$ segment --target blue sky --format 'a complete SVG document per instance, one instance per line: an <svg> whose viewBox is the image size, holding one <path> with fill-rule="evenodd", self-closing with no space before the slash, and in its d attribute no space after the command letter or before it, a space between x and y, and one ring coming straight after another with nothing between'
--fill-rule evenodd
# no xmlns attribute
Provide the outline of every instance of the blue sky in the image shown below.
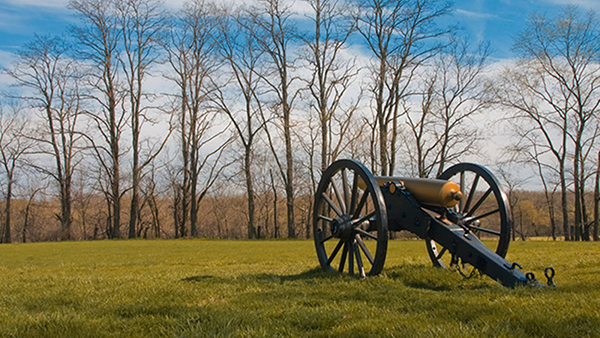
<svg viewBox="0 0 600 338"><path fill-rule="evenodd" d="M469 0L462 1L456 0L454 16L464 30L474 41L483 40L489 41L494 51L492 55L494 58L505 59L513 56L510 50L515 36L526 27L527 20L532 13L536 13L552 17L558 14L564 6L571 4L579 7L583 10L593 10L600 13L600 0L581 0L577 1L559 0Z"/></svg>
<svg viewBox="0 0 600 338"><path fill-rule="evenodd" d="M456 0L455 5L455 10L451 20L455 20L474 41L483 40L489 41L494 51L492 55L493 59L506 59L512 57L510 49L514 36L525 27L526 20L531 13L536 12L553 16L566 4L575 4L584 9L593 9L600 12L600 0L580 0L576 1L560 0ZM0 66L7 66L12 54L24 44L32 39L35 33L40 34L65 34L69 25L77 22L67 7L68 0L0 0ZM169 7L178 8L185 0L167 1Z"/></svg>

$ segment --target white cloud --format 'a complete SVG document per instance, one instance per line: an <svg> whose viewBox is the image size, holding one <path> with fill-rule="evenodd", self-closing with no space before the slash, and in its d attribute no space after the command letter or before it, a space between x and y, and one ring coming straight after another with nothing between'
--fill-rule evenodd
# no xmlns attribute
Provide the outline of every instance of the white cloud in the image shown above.
<svg viewBox="0 0 600 338"><path fill-rule="evenodd" d="M8 67L14 60L15 58L14 54L0 49L0 69Z"/></svg>
<svg viewBox="0 0 600 338"><path fill-rule="evenodd" d="M7 30L13 27L16 22L17 24L17 21L14 16L9 13L4 12L0 12L0 30Z"/></svg>
<svg viewBox="0 0 600 338"><path fill-rule="evenodd" d="M542 0L542 2L543 2L551 4L564 6L565 5L576 5L581 7L582 8L600 10L600 1L596 0Z"/></svg>
<svg viewBox="0 0 600 338"><path fill-rule="evenodd" d="M19 6L31 6L44 7L63 8L67 7L69 0L5 0L8 4Z"/></svg>
<svg viewBox="0 0 600 338"><path fill-rule="evenodd" d="M482 19L500 19L500 17L494 14L484 13L474 12L466 10L460 9L455 9L455 13L469 17L473 18Z"/></svg>
<svg viewBox="0 0 600 338"><path fill-rule="evenodd" d="M27 6L54 8L67 8L70 0L5 0L7 4L24 7ZM293 1L289 1L294 11L301 15L308 14L312 11L307 2L302 0L297 0ZM258 5L259 1L257 0L217 0L216 3L223 4L230 6L249 5ZM165 7L171 10L180 10L186 2L190 2L192 0L165 0L164 3Z"/></svg>
<svg viewBox="0 0 600 338"><path fill-rule="evenodd" d="M3 73L2 69L8 68L15 59L14 54L1 50L0 51L0 94L3 92L7 92L11 90L11 84L13 83L13 79L4 72Z"/></svg>

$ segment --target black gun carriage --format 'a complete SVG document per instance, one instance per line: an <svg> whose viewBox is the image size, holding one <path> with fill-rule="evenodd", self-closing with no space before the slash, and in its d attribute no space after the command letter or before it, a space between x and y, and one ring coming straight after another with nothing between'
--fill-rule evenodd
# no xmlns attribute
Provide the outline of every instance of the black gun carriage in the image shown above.
<svg viewBox="0 0 600 338"><path fill-rule="evenodd" d="M324 171L315 196L313 222L314 239L318 258L322 268L364 277L379 274L383 268L387 253L389 232L406 230L425 240L426 247L434 266L445 268L455 268L464 275L478 271L509 287L524 285L539 285L533 273L522 273L519 263L510 263L504 259L509 247L512 223L510 208L507 199L494 175L485 167L471 163L461 163L448 168L436 179L375 176L359 161L345 159L334 162ZM548 285L552 285L554 270L548 267L544 272L548 280Z"/></svg>

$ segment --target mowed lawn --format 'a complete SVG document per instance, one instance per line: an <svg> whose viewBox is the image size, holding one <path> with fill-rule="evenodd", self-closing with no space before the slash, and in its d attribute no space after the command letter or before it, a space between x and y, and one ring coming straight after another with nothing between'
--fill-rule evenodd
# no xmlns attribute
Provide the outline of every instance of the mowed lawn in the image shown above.
<svg viewBox="0 0 600 338"><path fill-rule="evenodd" d="M543 280L543 268L552 265L556 270L556 289L527 287L508 289L486 277L464 280L458 273L432 268L423 241L391 241L383 275L360 280L349 276L319 271L313 241L125 240L114 241L46 243L0 245L0 337L348 337L600 337L600 243L537 242L533 241L511 243L508 260L518 262Z"/></svg>

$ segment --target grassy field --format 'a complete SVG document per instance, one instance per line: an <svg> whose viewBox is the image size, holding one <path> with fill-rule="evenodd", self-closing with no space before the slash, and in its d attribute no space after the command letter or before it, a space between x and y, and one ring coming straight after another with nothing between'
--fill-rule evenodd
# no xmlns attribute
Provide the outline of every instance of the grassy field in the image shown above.
<svg viewBox="0 0 600 338"><path fill-rule="evenodd" d="M200 240L72 242L0 245L0 337L7 337L398 337L600 337L600 243L536 242L513 242L507 260L517 261L540 277L545 266L555 267L557 288L527 288L507 289L486 277L465 280L456 273L431 267L422 241L391 241L384 274L364 280L319 271L312 241L220 241Z"/></svg>

